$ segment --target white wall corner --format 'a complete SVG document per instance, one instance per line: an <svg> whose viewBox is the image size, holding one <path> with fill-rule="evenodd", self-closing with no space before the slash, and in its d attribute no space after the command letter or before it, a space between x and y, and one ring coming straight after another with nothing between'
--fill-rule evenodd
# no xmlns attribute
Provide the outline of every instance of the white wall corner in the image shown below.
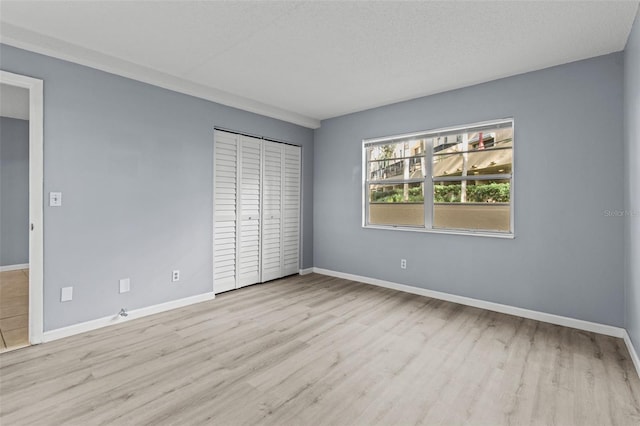
<svg viewBox="0 0 640 426"><path fill-rule="evenodd" d="M626 345L635 368L638 375L640 378L640 358L637 353L634 346L632 341L627 331L625 329L624 334L624 341Z"/></svg>

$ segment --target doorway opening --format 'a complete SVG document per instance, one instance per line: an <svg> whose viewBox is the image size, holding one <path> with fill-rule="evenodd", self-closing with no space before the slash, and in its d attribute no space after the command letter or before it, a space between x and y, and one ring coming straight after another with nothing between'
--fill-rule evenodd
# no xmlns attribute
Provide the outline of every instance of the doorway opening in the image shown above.
<svg viewBox="0 0 640 426"><path fill-rule="evenodd" d="M43 328L43 169L43 81L4 71L0 71L0 264L0 353L42 342Z"/></svg>

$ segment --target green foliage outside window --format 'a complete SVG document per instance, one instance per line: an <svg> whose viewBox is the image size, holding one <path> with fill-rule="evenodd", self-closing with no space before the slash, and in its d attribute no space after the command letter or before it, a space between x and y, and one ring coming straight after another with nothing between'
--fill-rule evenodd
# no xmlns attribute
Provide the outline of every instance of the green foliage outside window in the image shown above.
<svg viewBox="0 0 640 426"><path fill-rule="evenodd" d="M475 185L468 183L466 188L467 194L467 202L476 203L488 203L509 202L510 198L510 183L494 183ZM434 202L460 202L461 184L450 184L448 185L434 185ZM371 193L371 202L376 203L404 203L403 188L397 188L386 191L375 191ZM407 202L423 202L424 198L421 187L409 188L409 194Z"/></svg>
<svg viewBox="0 0 640 426"><path fill-rule="evenodd" d="M466 188L467 198L467 202L484 203L509 202L510 198L510 183L495 183L476 185L468 183ZM461 184L451 184L449 185L436 185L434 188L434 202L460 202Z"/></svg>
<svg viewBox="0 0 640 426"><path fill-rule="evenodd" d="M383 191L375 191L371 193L371 202L382 203L400 203L404 202L403 189L401 188L391 189L393 190ZM421 187L413 187L409 189L408 202L423 202L424 198Z"/></svg>

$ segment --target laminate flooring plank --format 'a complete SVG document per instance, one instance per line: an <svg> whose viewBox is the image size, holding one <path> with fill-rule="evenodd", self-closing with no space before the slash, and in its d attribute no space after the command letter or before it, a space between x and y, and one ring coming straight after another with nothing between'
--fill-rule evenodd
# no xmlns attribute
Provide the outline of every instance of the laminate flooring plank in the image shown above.
<svg viewBox="0 0 640 426"><path fill-rule="evenodd" d="M0 423L10 425L36 424L67 425L208 425L386 425L391 424L466 425L640 425L640 383L623 340L317 274L290 277L217 295L216 299L40 345L0 354Z"/></svg>

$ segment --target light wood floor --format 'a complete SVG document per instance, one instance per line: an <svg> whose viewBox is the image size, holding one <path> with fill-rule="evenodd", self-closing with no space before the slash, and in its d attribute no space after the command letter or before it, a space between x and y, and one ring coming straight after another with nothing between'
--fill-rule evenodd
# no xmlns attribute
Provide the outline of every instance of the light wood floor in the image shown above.
<svg viewBox="0 0 640 426"><path fill-rule="evenodd" d="M237 425L267 424L280 425L334 424L338 425L413 424L480 425L636 425L640 424L640 384L622 340L319 275L292 277L223 294L214 300L65 339L0 355L0 422L4 425L43 424L189 425L194 424Z"/></svg>
<svg viewBox="0 0 640 426"><path fill-rule="evenodd" d="M28 327L29 269L0 272L0 352L10 350L28 345Z"/></svg>

